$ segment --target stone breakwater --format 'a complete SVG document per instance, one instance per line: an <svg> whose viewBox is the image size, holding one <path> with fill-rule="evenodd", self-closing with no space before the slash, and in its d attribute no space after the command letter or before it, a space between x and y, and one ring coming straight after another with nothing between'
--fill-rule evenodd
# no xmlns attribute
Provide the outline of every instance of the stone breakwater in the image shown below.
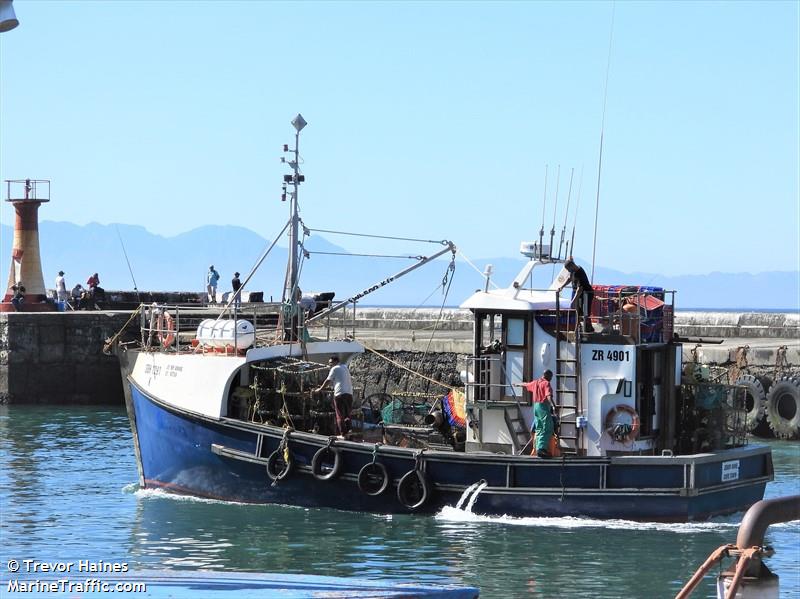
<svg viewBox="0 0 800 599"><path fill-rule="evenodd" d="M130 312L95 311L56 313L13 313L0 315L0 403L107 404L122 403L123 397L117 358L101 353L105 340L115 334L129 318ZM466 356L471 352L473 335L471 314L465 309L408 309L360 308L331 318L330 324L343 328L367 346L390 358L392 362L370 353L357 357L352 365L358 384L366 395L404 391L424 395L446 394L447 387L460 386L459 372L466 368ZM704 344L696 349L699 361L724 366L734 366L741 357L740 348L748 346L747 366L753 374L774 375L779 347L786 346L785 359L793 373L800 371L800 317L792 313L677 312L675 331L685 338L728 338L724 345ZM446 383L444 387L412 375L400 365ZM687 342L684 347L684 359L689 361L696 344ZM128 340L139 331L129 330ZM218 314L210 310L208 318Z"/></svg>

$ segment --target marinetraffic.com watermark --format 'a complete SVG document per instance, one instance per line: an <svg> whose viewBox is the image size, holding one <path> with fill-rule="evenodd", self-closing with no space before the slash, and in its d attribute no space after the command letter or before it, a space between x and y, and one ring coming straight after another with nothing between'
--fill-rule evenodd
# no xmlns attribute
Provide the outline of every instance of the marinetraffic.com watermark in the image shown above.
<svg viewBox="0 0 800 599"><path fill-rule="evenodd" d="M126 562L112 562L84 560L64 561L43 561L32 559L11 559L6 562L9 580L0 586L0 592L13 593L58 593L126 593L147 592L146 583L118 581L107 578L108 574L124 574L130 571ZM103 574L102 578L94 578L91 574ZM42 579L36 576L42 574Z"/></svg>

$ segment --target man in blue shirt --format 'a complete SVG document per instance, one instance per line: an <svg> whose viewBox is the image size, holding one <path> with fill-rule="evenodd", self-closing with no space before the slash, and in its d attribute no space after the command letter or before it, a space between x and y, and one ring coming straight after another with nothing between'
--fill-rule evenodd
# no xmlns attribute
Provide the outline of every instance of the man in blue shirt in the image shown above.
<svg viewBox="0 0 800 599"><path fill-rule="evenodd" d="M217 286L219 278L219 274L215 269L213 265L209 265L209 270L207 274L207 288L208 298L210 303L216 303L216 298Z"/></svg>

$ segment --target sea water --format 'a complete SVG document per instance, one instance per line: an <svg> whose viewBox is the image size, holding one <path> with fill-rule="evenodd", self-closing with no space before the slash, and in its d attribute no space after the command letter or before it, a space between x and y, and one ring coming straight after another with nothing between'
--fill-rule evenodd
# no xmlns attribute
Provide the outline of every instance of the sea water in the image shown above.
<svg viewBox="0 0 800 599"><path fill-rule="evenodd" d="M569 518L531 518L487 517L473 514L468 509L477 485L459 509L450 506L435 516L382 516L333 510L235 504L174 496L163 492L138 489L131 433L123 407L35 407L13 406L0 409L0 596L5 596L8 560L125 564L128 569L214 570L355 576L431 583L477 585L482 597L535 597L628 598L673 597L714 548L735 541L740 514L701 523L666 524ZM767 563L780 577L781 597L800 597L800 522L771 526L765 540L778 551ZM774 453L776 480L767 487L767 498L800 493L800 442L769 441ZM707 577L693 597L714 597L713 577Z"/></svg>

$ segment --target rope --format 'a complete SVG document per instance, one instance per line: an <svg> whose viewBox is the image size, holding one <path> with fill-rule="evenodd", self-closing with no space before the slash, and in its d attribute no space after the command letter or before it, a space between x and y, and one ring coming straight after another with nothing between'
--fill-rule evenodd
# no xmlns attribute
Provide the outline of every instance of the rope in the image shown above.
<svg viewBox="0 0 800 599"><path fill-rule="evenodd" d="M110 338L106 340L106 342L103 347L103 352L107 354L110 352L112 347L114 343L124 331L133 320L136 315L140 312L143 306L141 305L133 312L128 320L118 332Z"/></svg>
<svg viewBox="0 0 800 599"><path fill-rule="evenodd" d="M319 229L309 229L309 231L345 235L383 239L407 241L445 245L449 242L445 240L431 240L412 238L388 236L349 232L329 230Z"/></svg>
<svg viewBox="0 0 800 599"><path fill-rule="evenodd" d="M359 341L365 349L397 367L403 370L405 370L423 379L452 391L456 391L457 389L441 382L426 376L407 367L387 357L364 344L363 341Z"/></svg>

